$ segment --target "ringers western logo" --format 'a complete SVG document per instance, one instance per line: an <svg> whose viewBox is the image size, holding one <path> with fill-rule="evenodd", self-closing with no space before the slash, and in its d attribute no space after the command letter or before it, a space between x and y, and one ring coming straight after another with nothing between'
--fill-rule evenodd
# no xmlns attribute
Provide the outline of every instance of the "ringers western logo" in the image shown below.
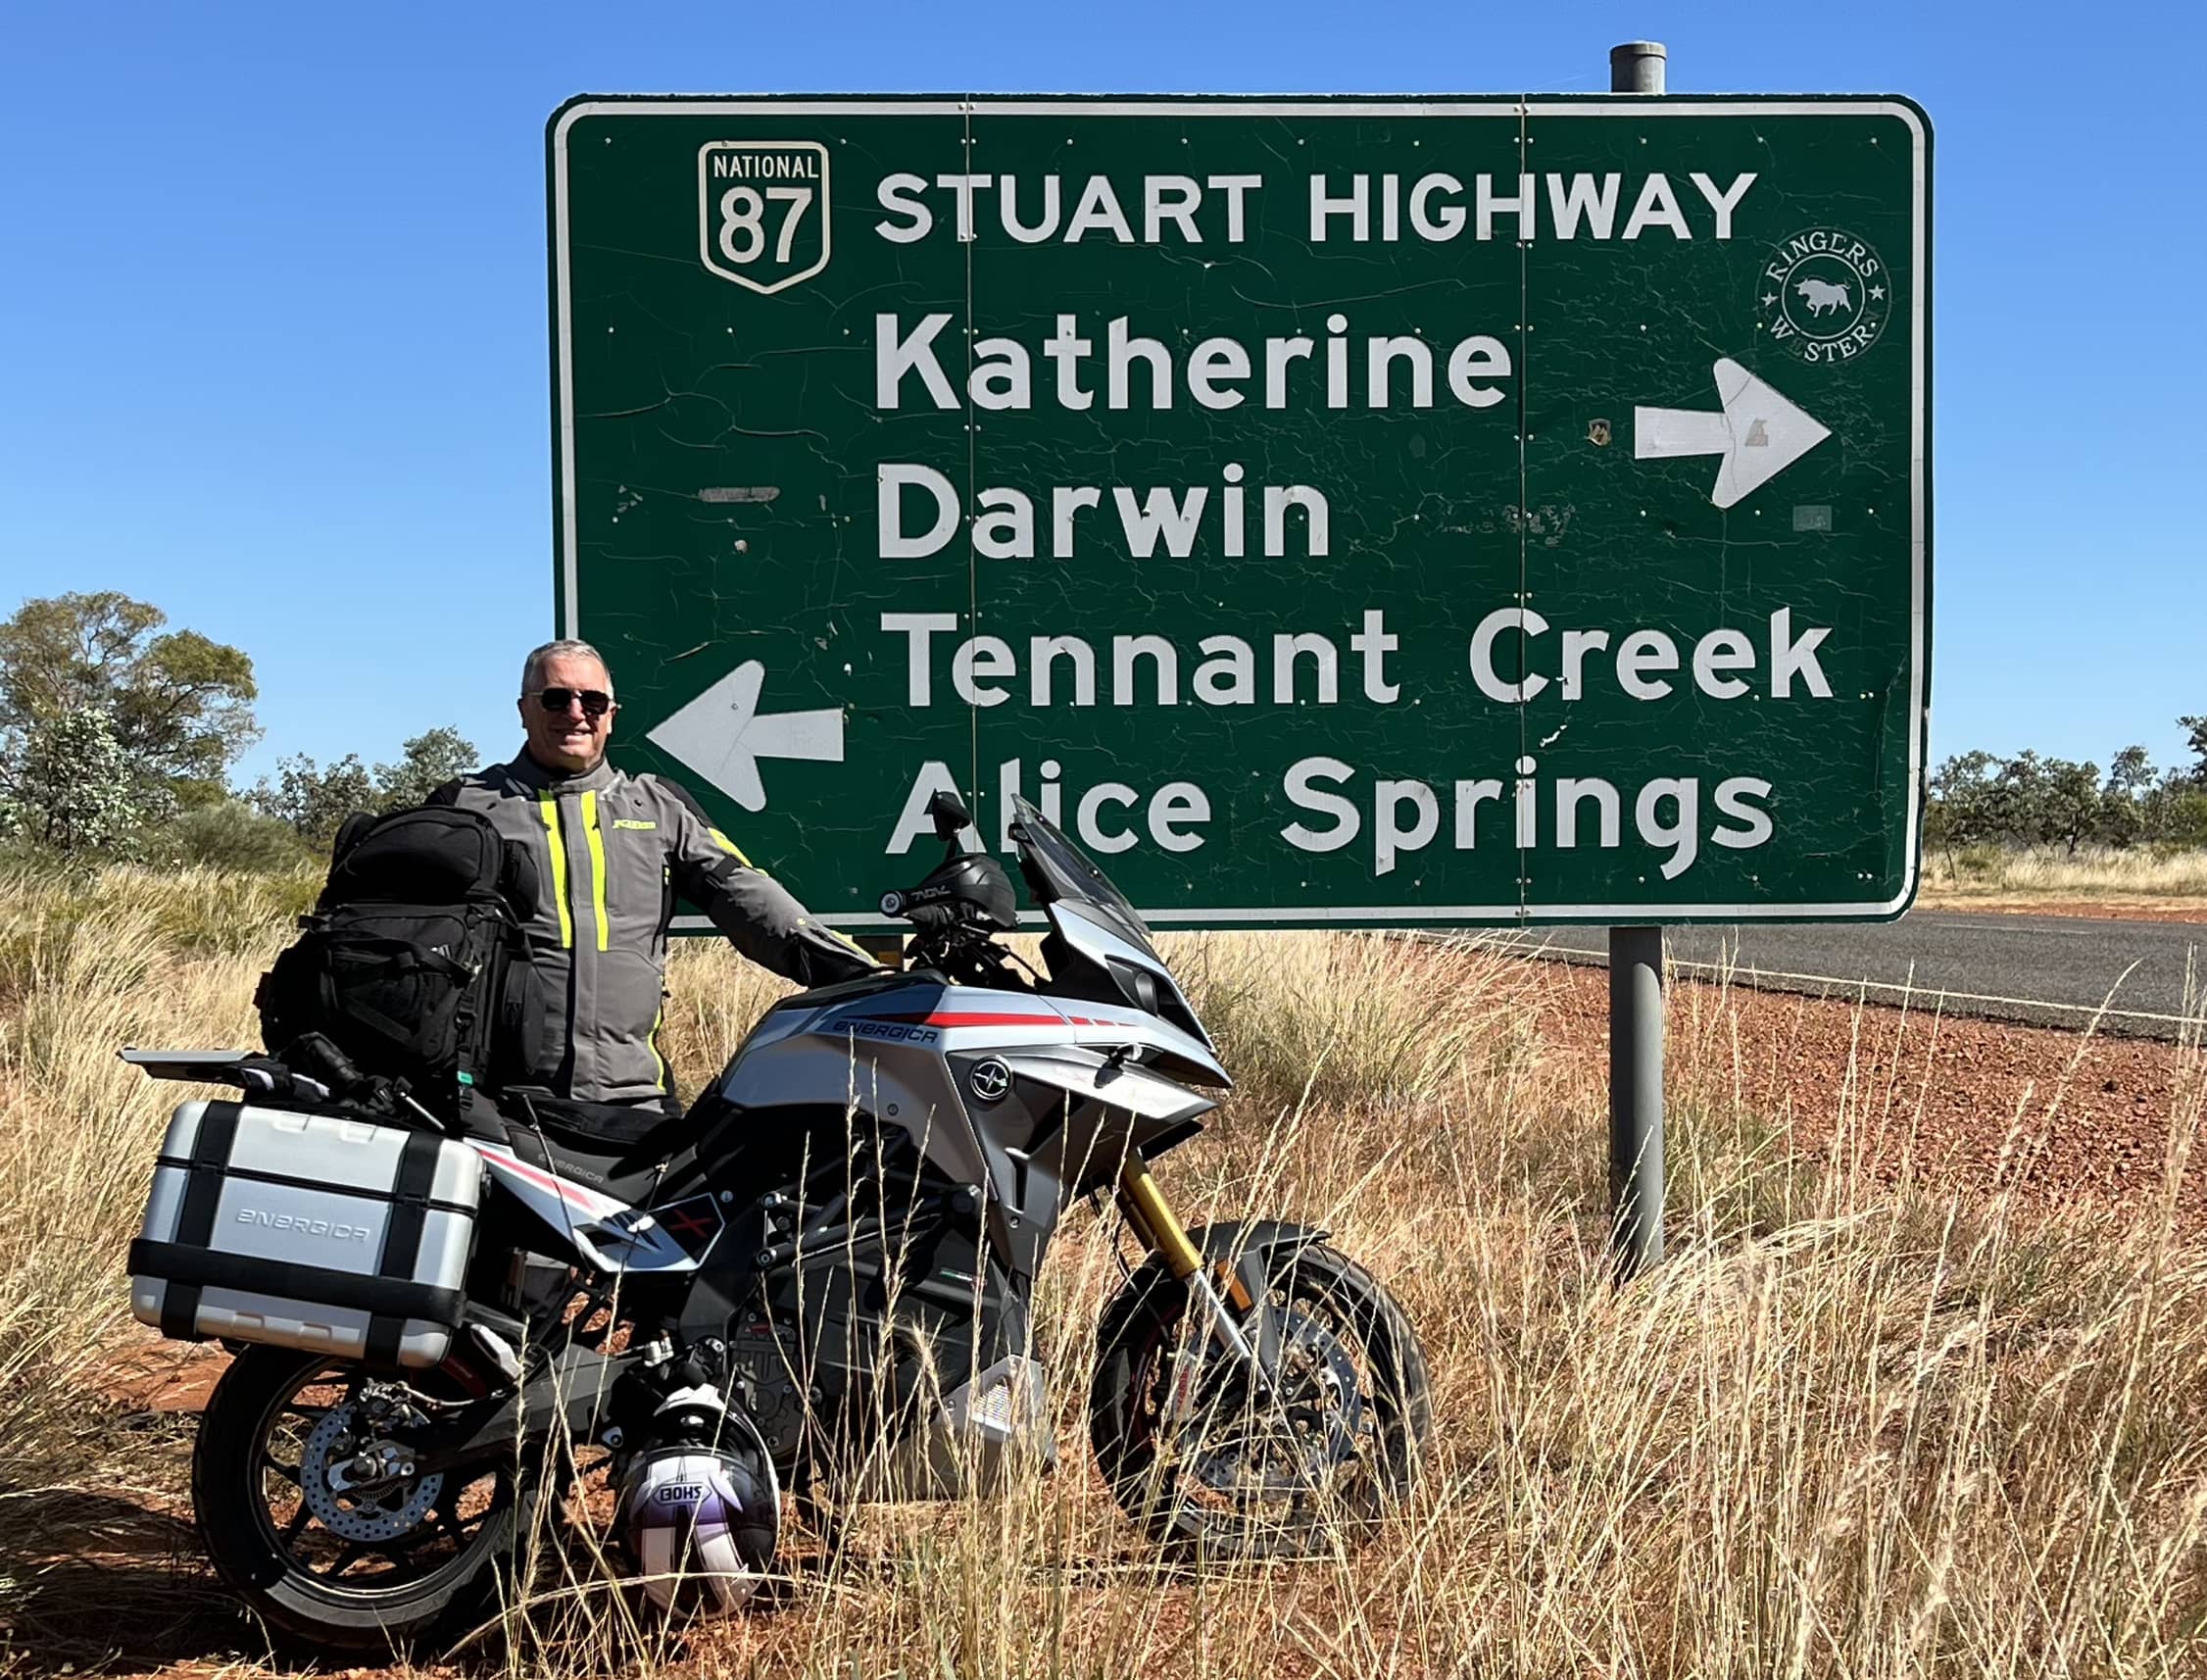
<svg viewBox="0 0 2207 1680"><path fill-rule="evenodd" d="M1793 235L1774 250L1757 278L1757 307L1763 329L1790 352L1806 362L1827 365L1849 361L1874 345L1891 312L1891 277L1873 248L1855 236L1835 228L1818 228Z"/></svg>
<svg viewBox="0 0 2207 1680"><path fill-rule="evenodd" d="M699 149L700 250L705 267L715 274L764 295L777 292L822 272L830 257L828 149L818 141L711 141Z"/></svg>

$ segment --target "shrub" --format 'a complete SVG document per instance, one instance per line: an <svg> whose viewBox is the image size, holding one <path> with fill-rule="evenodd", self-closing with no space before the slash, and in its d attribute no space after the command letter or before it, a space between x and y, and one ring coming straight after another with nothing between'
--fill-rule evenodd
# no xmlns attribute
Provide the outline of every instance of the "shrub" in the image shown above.
<svg viewBox="0 0 2207 1680"><path fill-rule="evenodd" d="M286 822L260 814L238 801L226 800L183 811L164 833L157 849L160 860L177 865L267 873L295 872L320 862Z"/></svg>

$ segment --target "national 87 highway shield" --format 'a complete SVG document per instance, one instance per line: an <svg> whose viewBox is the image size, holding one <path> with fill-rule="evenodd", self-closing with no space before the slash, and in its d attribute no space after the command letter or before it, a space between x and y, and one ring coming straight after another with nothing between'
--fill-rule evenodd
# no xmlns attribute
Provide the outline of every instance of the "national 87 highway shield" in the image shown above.
<svg viewBox="0 0 2207 1680"><path fill-rule="evenodd" d="M991 847L1018 791L1060 819L1160 925L1881 917L1905 909L1915 885L1929 667L1929 124L1898 100L578 99L550 124L559 625L606 651L623 701L615 757L688 784L748 853L841 926L881 927L876 899L932 863L922 807L939 785L962 789Z"/></svg>

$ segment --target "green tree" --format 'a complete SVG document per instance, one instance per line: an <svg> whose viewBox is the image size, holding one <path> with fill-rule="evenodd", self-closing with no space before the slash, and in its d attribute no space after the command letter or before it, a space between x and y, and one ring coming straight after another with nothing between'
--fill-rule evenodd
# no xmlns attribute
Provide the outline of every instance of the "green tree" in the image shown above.
<svg viewBox="0 0 2207 1680"><path fill-rule="evenodd" d="M376 765L373 774L377 809L388 811L420 805L437 787L473 769L479 763L475 748L455 727L435 727L403 743L401 760L395 765Z"/></svg>
<svg viewBox="0 0 2207 1680"><path fill-rule="evenodd" d="M2095 764L2053 759L2042 761L2038 814L2039 843L2060 844L2073 856L2084 843L2094 838L2103 828L2105 808L2100 771Z"/></svg>
<svg viewBox="0 0 2207 1680"><path fill-rule="evenodd" d="M2149 834L2156 773L2147 751L2141 744L2121 748L2114 757L2101 792L2100 839L2117 847L2127 847Z"/></svg>
<svg viewBox="0 0 2207 1680"><path fill-rule="evenodd" d="M2188 716L2178 718L2179 725L2187 731L2187 746L2196 759L2187 774L2187 779L2202 787L2207 787L2207 716Z"/></svg>
<svg viewBox="0 0 2207 1680"><path fill-rule="evenodd" d="M1976 750L1946 759L1934 772L1931 783L1932 803L1927 815L1926 843L1950 850L1997 838L1992 780L1998 762L1987 752Z"/></svg>
<svg viewBox="0 0 2207 1680"><path fill-rule="evenodd" d="M249 803L260 813L287 823L302 839L319 849L326 850L342 822L355 812L372 809L375 794L369 773L357 755L349 754L325 767L319 766L311 757L303 754L279 760L275 781L263 778L249 796Z"/></svg>
<svg viewBox="0 0 2207 1680"><path fill-rule="evenodd" d="M94 706L58 710L13 729L0 795L0 826L65 856L101 860L126 860L141 855L177 807L172 787L127 750L112 716Z"/></svg>
<svg viewBox="0 0 2207 1680"><path fill-rule="evenodd" d="M2172 776L2157 793L2153 838L2160 842L2182 847L2207 848L2207 784Z"/></svg>
<svg viewBox="0 0 2207 1680"><path fill-rule="evenodd" d="M258 695L250 659L242 652L190 629L165 630L166 617L159 609L115 591L30 599L0 625L0 751L20 752L31 729L98 713L134 772L160 778L189 804L221 797L226 769L260 734L251 709Z"/></svg>
<svg viewBox="0 0 2207 1680"><path fill-rule="evenodd" d="M458 730L448 726L433 728L405 742L398 763L376 765L371 772L354 753L321 767L308 755L295 755L279 762L276 780L262 779L248 799L260 813L287 822L302 838L318 848L326 848L345 819L356 812L388 812L418 805L438 786L476 766L476 750Z"/></svg>

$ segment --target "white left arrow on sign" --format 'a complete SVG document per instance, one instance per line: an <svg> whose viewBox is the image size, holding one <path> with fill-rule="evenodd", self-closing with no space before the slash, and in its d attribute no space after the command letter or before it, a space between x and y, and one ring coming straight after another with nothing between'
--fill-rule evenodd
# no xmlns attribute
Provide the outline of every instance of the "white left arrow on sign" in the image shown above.
<svg viewBox="0 0 2207 1680"><path fill-rule="evenodd" d="M1710 499L1717 508L1728 510L1831 435L1829 429L1731 358L1717 360L1712 371L1722 406L1720 413L1641 407L1635 410L1635 458L1657 459L1717 454L1724 456Z"/></svg>
<svg viewBox="0 0 2207 1680"><path fill-rule="evenodd" d="M844 718L840 709L828 709L760 716L756 708L765 672L762 663L753 660L740 666L649 731L646 737L706 778L746 811L760 811L767 802L757 761L767 758L842 763L844 757Z"/></svg>

